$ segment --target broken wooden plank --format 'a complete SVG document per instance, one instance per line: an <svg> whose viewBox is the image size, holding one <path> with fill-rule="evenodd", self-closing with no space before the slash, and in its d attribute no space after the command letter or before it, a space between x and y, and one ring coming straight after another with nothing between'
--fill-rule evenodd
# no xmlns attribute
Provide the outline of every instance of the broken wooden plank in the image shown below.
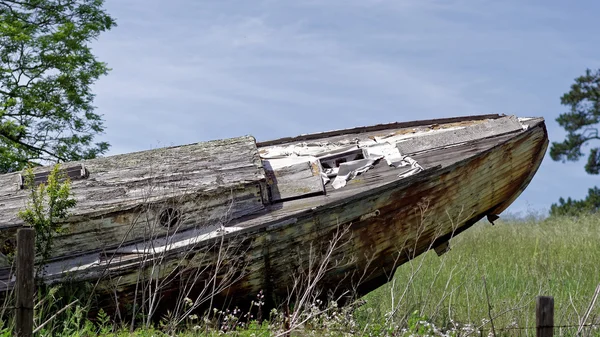
<svg viewBox="0 0 600 337"><path fill-rule="evenodd" d="M279 202L305 196L324 194L325 190L321 174L321 169L319 160L313 157L298 157L294 158L288 158L264 160L263 163L265 169L271 202Z"/></svg>

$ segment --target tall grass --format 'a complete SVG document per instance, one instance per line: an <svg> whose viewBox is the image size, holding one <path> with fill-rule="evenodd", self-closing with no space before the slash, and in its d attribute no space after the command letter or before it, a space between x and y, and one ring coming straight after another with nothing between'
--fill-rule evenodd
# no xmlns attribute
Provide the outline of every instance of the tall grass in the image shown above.
<svg viewBox="0 0 600 337"><path fill-rule="evenodd" d="M366 296L366 304L356 313L360 322L370 322L386 317L386 322L408 321L411 315L426 318L430 322L442 327L452 327L467 324L490 331L492 318L496 329L516 332L535 325L535 297L539 295L555 296L555 325L578 325L582 319L597 286L600 282L600 216L591 216L503 222L498 220L495 226L481 222L462 234L451 240L451 251L440 257L431 251L398 268L394 280ZM600 306L596 306L589 315L587 323L600 323ZM571 336L572 329L557 329L557 333ZM385 316L395 312L391 320Z"/></svg>
<svg viewBox="0 0 600 337"><path fill-rule="evenodd" d="M348 336L352 335L437 336L488 336L492 331L492 322L498 336L535 336L535 314L535 298L539 295L553 296L555 300L555 325L575 327L555 329L556 336L575 336L579 324L600 325L600 304L598 303L586 314L596 288L600 282L600 217L593 215L569 218L530 219L525 221L497 221L495 226L482 222L451 240L451 250L440 257L431 251L399 267L391 282L372 292L360 300L363 304L357 309L332 307L324 311L313 303L307 304L307 311L301 312L299 318L303 323L289 333L289 314L273 311L268 318L260 323L245 319L252 313L220 312L211 320L191 314L178 329L177 336L215 336L223 334L241 336ZM161 325L146 327L131 331L129 326L117 324L104 315L93 322L86 318L84 309L74 305L57 320L50 322L40 331L40 335L55 336L167 336L166 330ZM600 328L586 327L580 336L600 336ZM0 335L10 335L9 329L0 329Z"/></svg>

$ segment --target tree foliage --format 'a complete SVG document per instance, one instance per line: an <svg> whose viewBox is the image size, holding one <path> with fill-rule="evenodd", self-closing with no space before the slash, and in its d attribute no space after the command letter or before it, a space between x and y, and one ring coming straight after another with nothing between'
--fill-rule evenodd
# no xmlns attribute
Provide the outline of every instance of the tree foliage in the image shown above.
<svg viewBox="0 0 600 337"><path fill-rule="evenodd" d="M588 190L588 194L586 198L582 200L573 200L569 197L566 201L562 198L559 199L559 203L555 204L552 204L550 211L550 216L577 216L586 213L594 213L600 211L600 188L595 187Z"/></svg>
<svg viewBox="0 0 600 337"><path fill-rule="evenodd" d="M108 72L107 65L97 60L88 45L102 33L115 26L115 22L102 8L103 0L0 0L0 172L8 172L22 169L29 163L45 163L92 158L107 151L109 145L105 142L93 142L94 136L104 131L102 117L94 112L92 86L97 79Z"/></svg>
<svg viewBox="0 0 600 337"><path fill-rule="evenodd" d="M575 83L571 86L571 90L561 97L561 104L570 107L570 111L562 114L557 118L557 122L567 131L567 137L561 142L553 142L551 147L550 154L551 158L556 161L577 161L584 155L581 147L592 141L600 140L600 136L598 133L598 124L600 120L600 70L594 71L587 69L585 75L575 78ZM600 151L598 147L592 147L590 151L585 169L589 174L600 174Z"/></svg>

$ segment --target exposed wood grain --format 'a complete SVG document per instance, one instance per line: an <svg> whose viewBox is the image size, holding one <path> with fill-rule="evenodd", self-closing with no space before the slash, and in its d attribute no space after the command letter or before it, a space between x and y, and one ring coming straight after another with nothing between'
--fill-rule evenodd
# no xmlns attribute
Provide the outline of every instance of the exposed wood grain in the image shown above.
<svg viewBox="0 0 600 337"><path fill-rule="evenodd" d="M164 209L177 206L182 215L179 230L200 226L208 226L253 213L264 208L261 192L265 179L264 172L253 137L243 137L182 146L165 148L85 161L90 176L86 179L72 181L72 192L77 201L77 206L64 226L68 229L64 235L56 237L52 257L58 257L111 248L123 242L131 242L160 234L166 235L170 230L161 226L157 220ZM18 190L15 183L19 173L0 175L0 230L0 244L12 240L14 247L15 231L22 222L16 216L18 210L25 206L29 191ZM36 172L49 170L41 167Z"/></svg>
<svg viewBox="0 0 600 337"><path fill-rule="evenodd" d="M263 163L265 169L271 202L276 202L300 197L325 193L323 182L320 173L321 171L319 162L315 157L311 160L306 160L299 162L286 164L285 159L280 159L264 160ZM280 161L284 163L277 163Z"/></svg>
<svg viewBox="0 0 600 337"><path fill-rule="evenodd" d="M322 285L323 289L350 290L363 294L388 281L386 275L392 275L397 266L433 247L436 239L459 232L487 214L490 209L518 191L537 167L529 167L525 164L535 158L538 164L540 148L546 144L545 129L538 127L525 136L512 138L495 146L493 150L457 162L442 169L435 169L394 184L373 189L369 194L358 194L310 211L295 212L295 221L284 222L279 227L265 222L228 235L231 241L247 238L251 240L250 248L245 252L243 279L231 286L228 293L231 299L241 300L244 295L249 300L261 290L274 297L273 302L284 298L292 276L308 266L308 250L323 248L339 226L351 225L351 232L348 241L333 254L332 261L346 261L330 271ZM123 278L123 282L119 284L120 294L130 294L132 287L132 278ZM360 221L362 215L371 213L378 209L381 215ZM507 161L504 155L508 150L520 154ZM127 275L126 268L114 268L115 272ZM419 205L426 202L427 206L422 214ZM301 203L302 199L287 203ZM510 170L517 171L510 176ZM201 247L193 248L202 251Z"/></svg>
<svg viewBox="0 0 600 337"><path fill-rule="evenodd" d="M398 142L397 146L401 153L405 154L409 154L427 150L443 148L452 145L486 138L524 130L521 124L514 115L495 119L488 120L483 123L476 124L455 130L451 130L440 133L433 133L411 138ZM447 152L452 153L452 149Z"/></svg>
<svg viewBox="0 0 600 337"><path fill-rule="evenodd" d="M294 137L287 137L274 140L258 142L257 146L262 147L283 144L294 143L328 138L329 139L334 139L338 136L345 138L362 134L382 131L387 130L409 128L424 126L445 124L458 123L465 121L476 121L480 120L500 118L501 116L497 114L490 114L486 115L481 115L458 117L438 119L413 121L407 122L400 122L376 125L365 127L358 127L350 129L338 130L324 132L298 136Z"/></svg>

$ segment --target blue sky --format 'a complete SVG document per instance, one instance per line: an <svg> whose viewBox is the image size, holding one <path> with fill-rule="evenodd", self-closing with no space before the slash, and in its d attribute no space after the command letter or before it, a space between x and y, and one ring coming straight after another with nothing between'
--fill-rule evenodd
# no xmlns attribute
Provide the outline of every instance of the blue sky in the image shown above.
<svg viewBox="0 0 600 337"><path fill-rule="evenodd" d="M560 97L586 68L600 68L600 37L596 24L600 5L598 1L438 0L344 0L317 1L313 0L257 0L253 1L205 0L106 0L105 7L117 20L119 26L104 34L93 45L94 53L114 70L96 83L96 111L105 117L106 133L99 137L112 143L110 154L251 134L259 140L378 123L475 114L499 113L546 117L551 141L560 141L565 133L553 120L567 108L560 105ZM511 208L511 212L544 211L561 196L583 197L599 177L585 174L582 163L555 163L547 156L533 182Z"/></svg>

